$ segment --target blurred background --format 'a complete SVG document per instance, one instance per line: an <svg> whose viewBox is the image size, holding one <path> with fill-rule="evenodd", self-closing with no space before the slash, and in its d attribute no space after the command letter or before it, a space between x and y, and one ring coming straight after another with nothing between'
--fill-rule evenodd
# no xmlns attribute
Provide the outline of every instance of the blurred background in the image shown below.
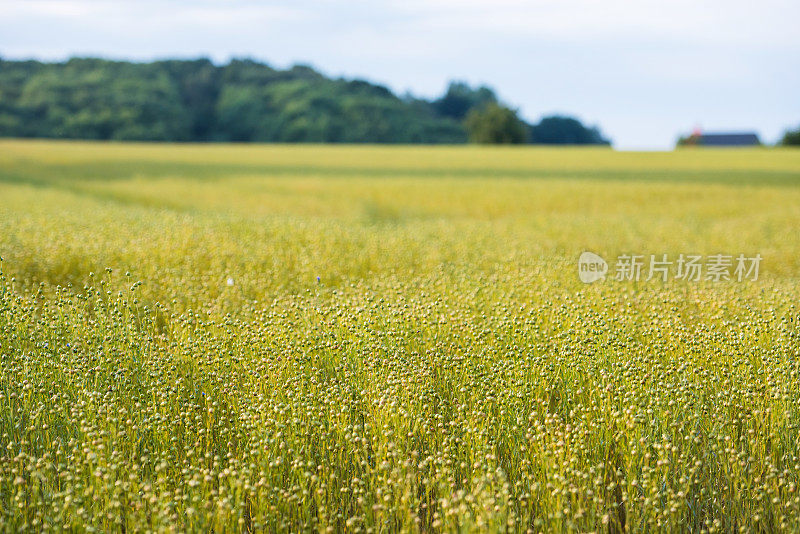
<svg viewBox="0 0 800 534"><path fill-rule="evenodd" d="M713 144L716 134L747 136L715 140L724 144L782 143L786 132L800 127L800 35L796 29L800 4L786 0L705 2L500 0L492 2L437 0L331 2L326 0L272 1L37 0L3 0L0 11L0 136L136 140L424 143L509 142L591 144L612 142L618 149L671 149L679 138Z"/></svg>

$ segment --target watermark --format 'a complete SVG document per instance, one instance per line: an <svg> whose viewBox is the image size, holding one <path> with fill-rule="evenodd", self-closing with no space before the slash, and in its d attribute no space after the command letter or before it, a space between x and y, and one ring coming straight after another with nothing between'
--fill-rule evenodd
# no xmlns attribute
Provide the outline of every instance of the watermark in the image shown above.
<svg viewBox="0 0 800 534"><path fill-rule="evenodd" d="M582 253L579 259L579 276L581 281L585 283L592 283L596 281L604 279L608 270L608 264L602 257L592 252L587 251Z"/></svg>
<svg viewBox="0 0 800 534"><path fill-rule="evenodd" d="M695 282L702 281L720 282L725 281L757 281L762 257L759 253L754 256L717 254L705 256L692 254L681 254L676 257L665 254L622 254L615 259L613 279L617 281L642 281L659 280L665 282L671 279ZM578 272L580 280L585 283L592 283L606 278L610 266L600 255L587 251L581 254L578 261Z"/></svg>

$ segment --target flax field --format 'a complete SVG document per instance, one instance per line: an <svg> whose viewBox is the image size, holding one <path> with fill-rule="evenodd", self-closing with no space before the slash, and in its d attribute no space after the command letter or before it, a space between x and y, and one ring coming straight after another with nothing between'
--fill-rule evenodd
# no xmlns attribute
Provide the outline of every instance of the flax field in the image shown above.
<svg viewBox="0 0 800 534"><path fill-rule="evenodd" d="M800 517L800 151L785 149L687 149L664 153L628 153L598 148L114 144L2 140L0 148L0 530L6 532L798 532ZM732 262L721 276L678 277L680 256L728 257ZM586 284L579 277L579 257L588 250L608 261L606 278ZM618 257L642 256L641 276L617 276ZM738 256L761 258L757 274L736 272ZM652 257L668 260L666 271L650 277Z"/></svg>

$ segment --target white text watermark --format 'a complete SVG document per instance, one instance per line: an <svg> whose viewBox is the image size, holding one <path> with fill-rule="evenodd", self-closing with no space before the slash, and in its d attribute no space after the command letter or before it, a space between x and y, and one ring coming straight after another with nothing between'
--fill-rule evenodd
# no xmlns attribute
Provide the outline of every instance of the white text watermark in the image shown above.
<svg viewBox="0 0 800 534"><path fill-rule="evenodd" d="M759 253L754 256L718 254L709 255L681 254L674 256L666 254L622 254L617 257L614 266L613 279L617 281L639 281L660 280L665 282L671 279L695 282L702 281L720 282L725 281L757 281L762 257ZM609 265L600 255L587 251L580 255L578 263L578 272L580 280L585 283L590 283L604 279L609 275Z"/></svg>

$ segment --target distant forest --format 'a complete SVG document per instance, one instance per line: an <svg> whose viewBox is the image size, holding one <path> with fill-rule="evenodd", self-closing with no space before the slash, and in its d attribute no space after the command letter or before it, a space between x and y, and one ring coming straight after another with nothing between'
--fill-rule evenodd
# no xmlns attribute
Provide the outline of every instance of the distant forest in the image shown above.
<svg viewBox="0 0 800 534"><path fill-rule="evenodd" d="M236 59L219 66L208 60L170 60L140 63L89 58L74 58L62 63L0 60L0 137L26 137L146 141L179 141L367 143L465 143L611 144L597 128L584 126L575 118L560 116L545 117L537 124L529 124L520 119L516 111L501 103L492 89L452 81L444 95L434 100L397 96L385 87L361 80L332 79L302 64L283 71L249 59Z"/></svg>

